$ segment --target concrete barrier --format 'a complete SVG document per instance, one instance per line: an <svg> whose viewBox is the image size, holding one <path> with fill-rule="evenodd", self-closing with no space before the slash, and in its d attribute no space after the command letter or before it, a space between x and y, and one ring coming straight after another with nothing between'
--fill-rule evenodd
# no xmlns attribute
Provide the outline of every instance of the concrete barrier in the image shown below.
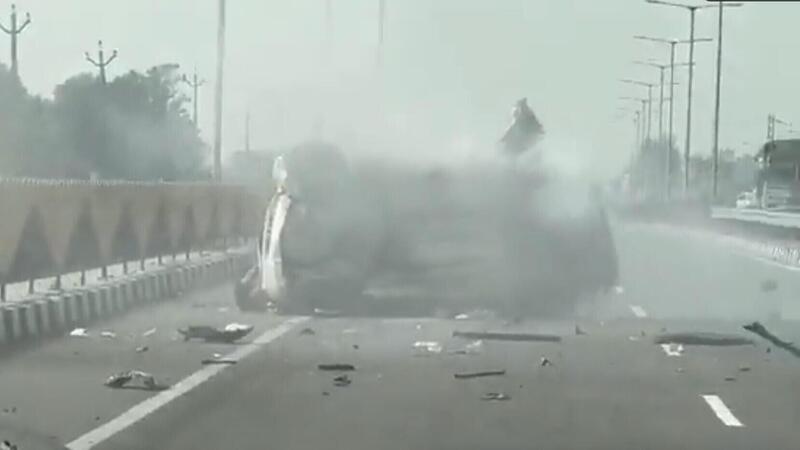
<svg viewBox="0 0 800 450"><path fill-rule="evenodd" d="M92 324L154 302L166 301L191 290L199 289L231 279L231 275L237 273L238 268L250 263L251 259L245 253L231 253L222 257L190 262L186 265L166 267L155 273L140 274L88 289L79 289L49 294L29 300L7 304L0 307L0 346L10 348L21 343L47 337L63 335L78 327L88 327Z"/></svg>

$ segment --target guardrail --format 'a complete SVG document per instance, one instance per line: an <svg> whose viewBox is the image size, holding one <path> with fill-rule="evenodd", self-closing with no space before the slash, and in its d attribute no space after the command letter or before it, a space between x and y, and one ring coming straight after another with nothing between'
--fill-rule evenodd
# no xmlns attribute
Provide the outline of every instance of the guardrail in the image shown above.
<svg viewBox="0 0 800 450"><path fill-rule="evenodd" d="M770 226L800 229L800 212L794 212L776 211L753 209L746 209L726 208L718 207L711 210L711 218L717 220L727 220L754 223Z"/></svg>
<svg viewBox="0 0 800 450"><path fill-rule="evenodd" d="M188 183L95 182L67 180L0 179L0 295L4 300L6 284L91 269L129 261L140 261L141 265L145 259L209 248L233 239L256 236L263 216L263 201L240 186ZM60 278L56 278L57 289Z"/></svg>

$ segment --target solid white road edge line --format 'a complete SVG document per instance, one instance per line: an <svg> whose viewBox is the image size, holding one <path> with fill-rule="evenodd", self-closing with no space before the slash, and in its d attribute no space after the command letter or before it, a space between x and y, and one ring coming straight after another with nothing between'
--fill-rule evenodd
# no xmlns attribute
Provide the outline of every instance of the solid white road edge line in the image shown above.
<svg viewBox="0 0 800 450"><path fill-rule="evenodd" d="M733 427L744 427L744 424L739 421L725 404L719 396L715 395L702 395L702 397L716 415L726 426Z"/></svg>
<svg viewBox="0 0 800 450"><path fill-rule="evenodd" d="M228 365L208 365L165 390L137 404L110 421L90 431L67 444L66 448L73 450L88 450L144 418L166 404L185 394L230 366ZM288 320L262 334L250 344L240 346L237 350L223 357L225 358L238 361L243 359L265 345L277 339L301 323L305 322L310 317L295 317Z"/></svg>
<svg viewBox="0 0 800 450"><path fill-rule="evenodd" d="M638 318L645 318L647 317L647 313L641 306L635 305L629 305L630 308L634 315Z"/></svg>

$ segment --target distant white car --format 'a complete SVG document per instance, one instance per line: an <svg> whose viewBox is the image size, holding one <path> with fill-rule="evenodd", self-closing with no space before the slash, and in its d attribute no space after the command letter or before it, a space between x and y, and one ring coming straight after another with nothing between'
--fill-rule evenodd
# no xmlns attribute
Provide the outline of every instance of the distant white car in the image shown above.
<svg viewBox="0 0 800 450"><path fill-rule="evenodd" d="M741 209L758 208L758 203L755 192L750 191L740 193L737 197L736 202L736 209Z"/></svg>

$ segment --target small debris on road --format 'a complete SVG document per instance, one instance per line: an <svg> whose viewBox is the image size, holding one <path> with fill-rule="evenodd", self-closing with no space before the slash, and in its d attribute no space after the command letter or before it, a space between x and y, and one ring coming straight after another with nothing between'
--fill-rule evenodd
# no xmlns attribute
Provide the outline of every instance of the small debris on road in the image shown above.
<svg viewBox="0 0 800 450"><path fill-rule="evenodd" d="M153 390L157 390L159 387L153 375L149 373L137 370L129 370L131 371L126 371L115 374L108 377L104 384L108 387L113 388L122 388L126 386L131 382L135 380L139 381L144 389Z"/></svg>
<svg viewBox="0 0 800 450"><path fill-rule="evenodd" d="M116 333L112 331L107 330L100 332L100 336L104 338L108 338L111 339L116 338Z"/></svg>
<svg viewBox="0 0 800 450"><path fill-rule="evenodd" d="M458 373L454 374L454 379L467 379L484 377L495 376L503 376L506 374L506 370L496 370L492 371L471 372L467 373Z"/></svg>
<svg viewBox="0 0 800 450"><path fill-rule="evenodd" d="M341 312L337 310L327 310L319 308L314 308L313 313L315 316L322 317L332 318L341 316Z"/></svg>
<svg viewBox="0 0 800 450"><path fill-rule="evenodd" d="M86 328L76 328L71 331L69 335L72 337L91 337L88 333Z"/></svg>
<svg viewBox="0 0 800 450"><path fill-rule="evenodd" d="M0 445L0 450L18 450L18 446L16 444L12 444L9 440L4 440Z"/></svg>
<svg viewBox="0 0 800 450"><path fill-rule="evenodd" d="M462 314L458 314L453 318L456 320L468 320L470 316L464 313L460 313Z"/></svg>
<svg viewBox="0 0 800 450"><path fill-rule="evenodd" d="M327 371L355 371L356 369L354 365L351 364L336 363L332 364L318 364L318 370Z"/></svg>
<svg viewBox="0 0 800 450"><path fill-rule="evenodd" d="M628 340L634 342L641 340L639 336L631 335L632 336L628 336Z"/></svg>
<svg viewBox="0 0 800 450"><path fill-rule="evenodd" d="M417 355L421 356L431 354L437 354L441 353L443 349L442 345L438 342L434 341L418 341L413 344L413 348L417 351Z"/></svg>
<svg viewBox="0 0 800 450"><path fill-rule="evenodd" d="M684 369L681 367L679 367L674 370L678 373L684 373Z"/></svg>
<svg viewBox="0 0 800 450"><path fill-rule="evenodd" d="M326 391L323 391L322 394L324 396L330 396L330 392Z"/></svg>
<svg viewBox="0 0 800 450"><path fill-rule="evenodd" d="M755 322L743 326L744 329L753 333L765 339L772 344L789 352L796 357L800 357L800 350L791 342L783 341L773 334L759 322ZM769 353L771 349L767 348L767 353Z"/></svg>
<svg viewBox="0 0 800 450"><path fill-rule="evenodd" d="M2 411L5 414L12 414L17 412L17 408L14 406L10 407L12 408L3 408Z"/></svg>
<svg viewBox="0 0 800 450"><path fill-rule="evenodd" d="M185 341L192 339L202 339L208 342L233 343L250 333L255 328L251 325L247 325L235 323L227 324L223 329L207 326L190 326L186 328L177 330L183 337Z"/></svg>
<svg viewBox="0 0 800 450"><path fill-rule="evenodd" d="M149 347L147 346L139 346L141 347L138 347L134 350L138 353L142 353L145 352L149 350Z"/></svg>
<svg viewBox="0 0 800 450"><path fill-rule="evenodd" d="M343 374L334 378L334 385L339 387L343 387L348 386L352 383L352 381L347 374Z"/></svg>
<svg viewBox="0 0 800 450"><path fill-rule="evenodd" d="M142 337L147 337L152 335L156 333L157 329L156 328L152 328L142 333Z"/></svg>
<svg viewBox="0 0 800 450"><path fill-rule="evenodd" d="M545 357L541 357L540 360L540 366L542 367L551 366L553 365L551 361L547 358Z"/></svg>
<svg viewBox="0 0 800 450"><path fill-rule="evenodd" d="M751 367L749 366L741 366L738 368L739 372L747 372L751 371Z"/></svg>
<svg viewBox="0 0 800 450"><path fill-rule="evenodd" d="M303 328L299 333L301 335L307 335L311 336L316 335L316 333L313 329L306 327L307 328Z"/></svg>
<svg viewBox="0 0 800 450"><path fill-rule="evenodd" d="M237 361L233 359L227 359L214 358L210 359L203 359L200 363L204 365L217 364L227 364L232 365L237 363Z"/></svg>
<svg viewBox="0 0 800 450"><path fill-rule="evenodd" d="M483 340L476 340L476 341L466 344L463 349L453 350L449 352L449 354L458 355L475 355L481 353L483 346Z"/></svg>
<svg viewBox="0 0 800 450"><path fill-rule="evenodd" d="M736 381L736 378L732 376L728 376L723 379L726 381Z"/></svg>
<svg viewBox="0 0 800 450"><path fill-rule="evenodd" d="M217 308L217 310L218 312L225 313L229 311L229 308L227 307L221 307Z"/></svg>
<svg viewBox="0 0 800 450"><path fill-rule="evenodd" d="M539 342L561 342L561 337L557 335L545 334L519 333L487 332L455 331L452 334L453 337L457 337L471 339L494 340L508 341Z"/></svg>
<svg viewBox="0 0 800 450"><path fill-rule="evenodd" d="M584 330L580 328L580 326L576 324L575 327L575 335L582 336L580 335L585 335L587 334Z"/></svg>
<svg viewBox="0 0 800 450"><path fill-rule="evenodd" d="M766 349L766 353L771 353L771 347L767 347Z"/></svg>
<svg viewBox="0 0 800 450"><path fill-rule="evenodd" d="M415 329L417 330L421 330L422 328L422 324L418 323L415 325Z"/></svg>
<svg viewBox="0 0 800 450"><path fill-rule="evenodd" d="M353 349L357 350L361 347L357 344L353 344L352 347Z"/></svg>
<svg viewBox="0 0 800 450"><path fill-rule="evenodd" d="M760 284L760 288L762 292L772 292L777 290L778 288L778 283L776 280L772 279L764 279L766 280L762 280Z"/></svg>
<svg viewBox="0 0 800 450"><path fill-rule="evenodd" d="M623 286L615 286L614 289L614 293L618 295L624 294L625 290Z"/></svg>
<svg viewBox="0 0 800 450"><path fill-rule="evenodd" d="M481 398L482 400L487 401L506 401L511 399L511 398L508 394L497 392L491 392L484 394Z"/></svg>
<svg viewBox="0 0 800 450"><path fill-rule="evenodd" d="M340 333L347 335L352 334L356 334L358 333L358 329L354 328L349 328L342 330L342 332Z"/></svg>
<svg viewBox="0 0 800 450"><path fill-rule="evenodd" d="M663 334L659 335L654 338L654 343L659 344L677 344L703 346L729 346L754 345L753 340L736 335L715 333L699 332L688 332L686 333L679 333Z"/></svg>

